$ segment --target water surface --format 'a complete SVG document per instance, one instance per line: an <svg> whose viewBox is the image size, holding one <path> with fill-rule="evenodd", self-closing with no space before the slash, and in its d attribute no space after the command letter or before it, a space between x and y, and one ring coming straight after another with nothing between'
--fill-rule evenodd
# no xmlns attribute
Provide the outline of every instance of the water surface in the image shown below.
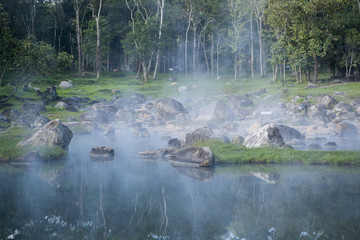
<svg viewBox="0 0 360 240"><path fill-rule="evenodd" d="M106 139L99 135L89 135L75 136L70 146L68 160L55 164L41 164L37 166L22 168L5 165L0 165L0 239L204 239L360 239L360 168L319 166L285 165L244 165L218 166L208 169L176 168L164 161L143 161L135 157L138 151L166 146L166 140L159 138L138 139L129 134ZM107 146L115 148L115 157L113 161L101 162L92 162L88 155L92 146Z"/></svg>

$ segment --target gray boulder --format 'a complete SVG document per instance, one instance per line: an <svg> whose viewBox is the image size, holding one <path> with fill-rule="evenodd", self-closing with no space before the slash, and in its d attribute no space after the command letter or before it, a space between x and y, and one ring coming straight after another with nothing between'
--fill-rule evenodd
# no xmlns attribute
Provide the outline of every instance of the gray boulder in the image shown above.
<svg viewBox="0 0 360 240"><path fill-rule="evenodd" d="M235 116L233 112L227 104L220 100L215 103L210 104L208 107L202 108L198 114L196 115L195 120L200 121L230 121L234 120Z"/></svg>
<svg viewBox="0 0 360 240"><path fill-rule="evenodd" d="M232 143L238 145L242 145L244 141L244 138L243 137L239 135L240 136L233 137L231 141Z"/></svg>
<svg viewBox="0 0 360 240"><path fill-rule="evenodd" d="M166 98L159 100L156 104L156 114L161 118L166 119L170 119L175 118L177 114L182 113L187 113L187 112L181 103L173 99L167 98Z"/></svg>
<svg viewBox="0 0 360 240"><path fill-rule="evenodd" d="M292 139L296 139L301 140L305 139L305 136L298 131L294 128L283 125L277 125L277 127L279 130L282 137L285 142L291 141Z"/></svg>
<svg viewBox="0 0 360 240"><path fill-rule="evenodd" d="M72 132L68 127L61 123L62 122L58 119L49 122L29 138L21 141L17 144L21 146L27 145L38 146L59 146L63 148L63 149L67 149L70 143L73 136Z"/></svg>
<svg viewBox="0 0 360 240"><path fill-rule="evenodd" d="M327 108L328 108L328 109L332 107L336 104L337 104L337 101L332 97L328 95L323 96L318 98L319 103L323 105Z"/></svg>
<svg viewBox="0 0 360 240"><path fill-rule="evenodd" d="M354 100L350 102L350 104L354 109L358 109L360 106L360 97L359 97Z"/></svg>
<svg viewBox="0 0 360 240"><path fill-rule="evenodd" d="M100 110L94 110L87 112L81 115L80 116L80 120L83 121L88 121L97 123L102 124L107 124L111 122L111 119L104 111Z"/></svg>
<svg viewBox="0 0 360 240"><path fill-rule="evenodd" d="M357 129L354 124L347 122L341 122L337 124L336 127L338 135L342 137L356 137L358 134Z"/></svg>
<svg viewBox="0 0 360 240"><path fill-rule="evenodd" d="M183 137L182 144L183 147L189 147L193 146L196 142L203 142L210 139L213 139L215 136L212 130L212 129L205 127L204 128L200 128L191 133L188 133Z"/></svg>
<svg viewBox="0 0 360 240"><path fill-rule="evenodd" d="M33 127L35 126L34 123L36 119L37 116L39 116L38 114L28 113L24 114L22 114L12 123L12 127Z"/></svg>
<svg viewBox="0 0 360 240"><path fill-rule="evenodd" d="M307 150L322 150L321 144L320 146L318 143L311 143L311 144L307 146Z"/></svg>
<svg viewBox="0 0 360 240"><path fill-rule="evenodd" d="M327 110L325 106L326 105L318 104L316 105L312 105L309 110L309 116L314 119L318 121L326 123L330 122L333 118L334 117L330 114L328 114Z"/></svg>
<svg viewBox="0 0 360 240"><path fill-rule="evenodd" d="M13 122L14 121L22 114L20 112L14 109L12 109L8 108L10 109L5 109L2 113L2 115L9 119L9 120Z"/></svg>
<svg viewBox="0 0 360 240"><path fill-rule="evenodd" d="M116 121L120 121L133 122L131 121L135 120L135 111L134 111L130 109L122 109L118 111L117 111L114 117L114 118Z"/></svg>
<svg viewBox="0 0 360 240"><path fill-rule="evenodd" d="M279 130L275 124L269 124L259 129L259 130L249 134L245 139L243 143L243 145L250 148L253 147L265 147L269 146L274 147L284 147L285 145L284 141L281 135Z"/></svg>
<svg viewBox="0 0 360 240"><path fill-rule="evenodd" d="M47 111L44 103L35 103L25 102L22 106L22 111L26 113L39 114L39 112L45 112Z"/></svg>
<svg viewBox="0 0 360 240"><path fill-rule="evenodd" d="M343 102L339 102L341 103L336 104L333 109L334 114L335 113L344 112L349 112L353 110L351 105L347 104Z"/></svg>
<svg viewBox="0 0 360 240"><path fill-rule="evenodd" d="M232 105L236 106L247 107L252 106L253 104L253 103L247 96L239 95L233 95L229 97L228 98Z"/></svg>
<svg viewBox="0 0 360 240"><path fill-rule="evenodd" d="M33 122L34 127L42 127L48 123L49 122L51 121L46 117L41 115L38 115L35 119L34 124Z"/></svg>
<svg viewBox="0 0 360 240"><path fill-rule="evenodd" d="M208 167L213 165L214 163L214 157L209 147L203 147L195 148L197 147L192 147L190 148L186 148L178 150L180 151L175 152L173 158L168 161L172 163L172 164L184 166L203 167Z"/></svg>
<svg viewBox="0 0 360 240"><path fill-rule="evenodd" d="M66 81L62 81L59 85L60 88L73 88L73 86L70 82Z"/></svg>
<svg viewBox="0 0 360 240"><path fill-rule="evenodd" d="M94 161L106 161L113 160L114 156L114 149L108 147L102 146L100 147L93 147L90 152L89 154L90 158Z"/></svg>

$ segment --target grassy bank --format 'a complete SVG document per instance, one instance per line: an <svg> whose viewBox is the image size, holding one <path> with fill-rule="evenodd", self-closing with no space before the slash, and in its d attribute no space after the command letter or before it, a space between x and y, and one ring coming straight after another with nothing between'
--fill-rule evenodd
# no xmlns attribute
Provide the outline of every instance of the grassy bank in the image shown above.
<svg viewBox="0 0 360 240"><path fill-rule="evenodd" d="M276 163L285 164L292 163L315 164L345 165L360 165L360 151L301 151L288 148L283 149L267 148L247 148L233 144L228 144L218 141L212 140L201 143L198 143L197 146L206 146L210 147L218 162L222 164L231 163L241 164L250 163Z"/></svg>

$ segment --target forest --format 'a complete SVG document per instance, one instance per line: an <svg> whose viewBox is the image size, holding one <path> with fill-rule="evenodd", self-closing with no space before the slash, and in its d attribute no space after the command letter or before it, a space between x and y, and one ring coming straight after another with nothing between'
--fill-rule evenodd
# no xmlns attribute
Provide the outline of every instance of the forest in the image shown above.
<svg viewBox="0 0 360 240"><path fill-rule="evenodd" d="M149 79L156 79L158 73L169 72L185 74L185 78L195 79L202 74L207 74L219 79L221 73L232 73L235 80L246 74L252 77L272 76L273 81L286 78L286 70L296 77L297 84L307 81L317 82L319 69L327 70L334 76L348 77L359 73L360 48L360 0L122 0L0 0L0 87L7 72L16 71L23 82L40 75L47 75L63 71L74 71L80 76L86 72L96 73L96 77L100 78L102 72L133 72L145 82Z"/></svg>

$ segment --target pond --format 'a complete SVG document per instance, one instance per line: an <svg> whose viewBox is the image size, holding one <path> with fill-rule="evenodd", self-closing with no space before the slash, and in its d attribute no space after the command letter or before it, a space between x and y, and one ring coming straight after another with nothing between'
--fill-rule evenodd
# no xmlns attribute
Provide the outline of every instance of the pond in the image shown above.
<svg viewBox="0 0 360 240"><path fill-rule="evenodd" d="M18 167L7 165L0 165L0 239L180 239L360 239L360 169L353 167L309 166L297 165L239 165L217 166L213 168L176 168L165 161L146 161L136 158L136 152L166 146L166 140L157 137L139 139L128 133L109 139L99 135L76 135L71 143L68 160L55 164L45 163L34 166ZM93 162L88 155L92 147L103 145L115 148L115 157L113 161Z"/></svg>

